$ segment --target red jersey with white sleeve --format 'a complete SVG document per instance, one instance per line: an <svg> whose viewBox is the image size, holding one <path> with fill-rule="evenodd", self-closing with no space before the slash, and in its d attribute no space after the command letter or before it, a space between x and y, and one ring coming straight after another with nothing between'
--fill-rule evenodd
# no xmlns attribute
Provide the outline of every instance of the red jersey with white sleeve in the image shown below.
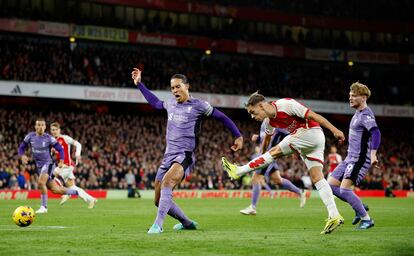
<svg viewBox="0 0 414 256"><path fill-rule="evenodd" d="M331 153L328 155L329 167L329 172L332 172L338 165L338 164L342 162L342 156L337 153Z"/></svg>
<svg viewBox="0 0 414 256"><path fill-rule="evenodd" d="M80 143L69 136L67 135L61 135L60 137L56 138L57 141L63 148L64 153L65 157L64 164L68 166L75 166L75 164L71 158L71 145L73 145L76 147L76 151L75 155L78 156L82 155L81 154L81 147L82 147ZM57 151L56 154L57 159L59 159L59 154Z"/></svg>
<svg viewBox="0 0 414 256"><path fill-rule="evenodd" d="M270 118L269 117L266 133L271 136L274 132L276 127L287 130L293 135L299 128L307 129L315 127L320 127L319 123L315 121L311 120L307 118L310 109L301 104L295 100L290 98L284 98L272 102L271 104L275 107L276 113L274 117Z"/></svg>

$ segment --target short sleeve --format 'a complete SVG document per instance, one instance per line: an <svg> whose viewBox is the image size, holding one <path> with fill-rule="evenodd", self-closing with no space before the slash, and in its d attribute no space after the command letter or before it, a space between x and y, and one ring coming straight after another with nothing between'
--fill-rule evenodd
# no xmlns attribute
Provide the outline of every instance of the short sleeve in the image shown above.
<svg viewBox="0 0 414 256"><path fill-rule="evenodd" d="M303 118L307 118L307 115L310 109L306 107L295 100L293 99L281 99L276 102L278 110L278 111L282 111L292 116L297 116Z"/></svg>
<svg viewBox="0 0 414 256"><path fill-rule="evenodd" d="M24 139L25 144L26 143L30 143L31 135L31 133L30 133L26 135Z"/></svg>
<svg viewBox="0 0 414 256"><path fill-rule="evenodd" d="M209 116L211 115L213 111L213 107L206 101L200 101L201 110L202 112L205 116Z"/></svg>
<svg viewBox="0 0 414 256"><path fill-rule="evenodd" d="M57 142L57 141L53 136L49 135L51 145L55 145Z"/></svg>
<svg viewBox="0 0 414 256"><path fill-rule="evenodd" d="M67 135L63 135L63 137L66 142L67 143L71 145L75 144L74 143L74 139L71 137Z"/></svg>
<svg viewBox="0 0 414 256"><path fill-rule="evenodd" d="M361 122L362 126L366 128L368 130L370 130L375 127L378 127L374 116L370 114L363 114L361 118Z"/></svg>

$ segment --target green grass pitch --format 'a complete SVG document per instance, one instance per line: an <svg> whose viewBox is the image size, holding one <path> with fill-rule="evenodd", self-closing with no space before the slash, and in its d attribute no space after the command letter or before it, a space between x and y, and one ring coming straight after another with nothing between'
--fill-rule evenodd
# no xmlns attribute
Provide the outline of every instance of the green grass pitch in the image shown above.
<svg viewBox="0 0 414 256"><path fill-rule="evenodd" d="M370 198L362 200L370 205L370 213L376 223L376 227L366 231L357 231L350 223L353 218L353 211L349 206L337 201L340 210L345 219L345 225L329 235L320 235L326 216L326 211L320 199L310 199L304 210L298 207L299 203L298 199L284 199L278 200L264 199L259 201L258 216L243 216L238 211L249 204L248 199L210 199L206 200L194 199L176 200L190 217L199 222L199 231L173 231L172 228L176 221L168 216L164 225L164 233L160 235L147 235L146 231L155 218L156 210L151 200L136 199L124 200L100 200L96 208L89 211L83 202L77 199L71 199L65 206L59 206L57 200L49 200L49 213L36 216L36 220L30 227L24 228L17 227L10 218L15 208L21 205L30 205L36 210L40 200L16 201L0 201L0 255L146 255L293 255L297 256L308 255L414 255L414 199L376 199Z"/></svg>

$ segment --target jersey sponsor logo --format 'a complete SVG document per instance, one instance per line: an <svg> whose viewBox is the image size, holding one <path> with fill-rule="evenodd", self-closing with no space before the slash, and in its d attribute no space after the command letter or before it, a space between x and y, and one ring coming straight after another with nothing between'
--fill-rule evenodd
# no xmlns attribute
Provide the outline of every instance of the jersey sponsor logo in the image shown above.
<svg viewBox="0 0 414 256"><path fill-rule="evenodd" d="M189 121L189 117L188 117L184 115L174 113L170 113L172 114L169 114L168 119L169 121L173 121L177 123L185 123Z"/></svg>
<svg viewBox="0 0 414 256"><path fill-rule="evenodd" d="M249 163L249 167L252 168L256 168L264 163L265 163L265 161L263 157L261 157L257 159L253 162Z"/></svg>
<svg viewBox="0 0 414 256"><path fill-rule="evenodd" d="M374 118L370 116L366 116L365 122L367 123L374 122L375 122L375 119Z"/></svg>

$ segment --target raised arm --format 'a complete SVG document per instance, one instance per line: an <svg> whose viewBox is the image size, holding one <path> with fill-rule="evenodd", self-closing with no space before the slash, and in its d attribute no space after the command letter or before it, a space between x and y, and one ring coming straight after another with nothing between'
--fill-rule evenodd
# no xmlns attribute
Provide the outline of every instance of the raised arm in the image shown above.
<svg viewBox="0 0 414 256"><path fill-rule="evenodd" d="M158 109L163 109L163 102L154 94L142 83L141 82L141 72L138 68L134 68L134 69L132 73L132 78L134 82L134 83L141 92L147 101L153 108Z"/></svg>
<svg viewBox="0 0 414 256"><path fill-rule="evenodd" d="M215 108L214 108L212 113L211 116L222 123L226 128L230 130L232 134L236 139L235 138L234 145L230 148L234 151L236 151L243 148L243 139L242 135L237 127L233 121L222 112Z"/></svg>
<svg viewBox="0 0 414 256"><path fill-rule="evenodd" d="M322 126L330 130L333 134L340 142L344 142L345 141L345 137L343 133L343 132L338 129L327 120L327 119L320 115L316 113L311 110L310 109L306 117L307 118L313 120L317 122Z"/></svg>

